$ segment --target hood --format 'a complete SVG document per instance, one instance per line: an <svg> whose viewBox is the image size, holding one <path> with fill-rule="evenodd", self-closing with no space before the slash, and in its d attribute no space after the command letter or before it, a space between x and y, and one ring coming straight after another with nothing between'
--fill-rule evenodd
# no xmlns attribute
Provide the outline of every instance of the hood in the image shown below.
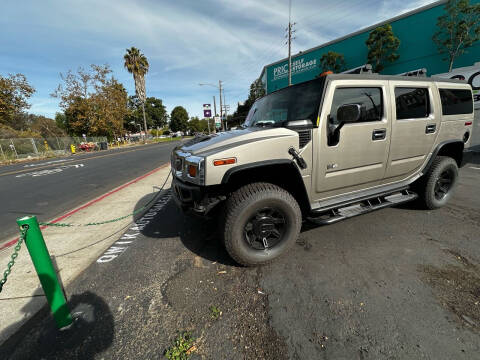
<svg viewBox="0 0 480 360"><path fill-rule="evenodd" d="M268 138L299 135L296 132L282 127L276 128L265 128L254 127L250 128L234 130L196 137L183 144L180 148L182 151L201 156L218 151L244 144L264 140Z"/></svg>

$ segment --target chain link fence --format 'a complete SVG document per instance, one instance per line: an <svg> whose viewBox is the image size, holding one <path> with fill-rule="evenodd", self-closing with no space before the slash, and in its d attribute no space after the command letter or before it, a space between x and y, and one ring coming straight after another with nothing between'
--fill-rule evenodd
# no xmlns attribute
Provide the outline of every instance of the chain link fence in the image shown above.
<svg viewBox="0 0 480 360"><path fill-rule="evenodd" d="M83 147L89 151L100 150L102 147L98 144L107 143L107 137L88 137L84 138L80 137L52 137L50 138L22 138L0 139L0 160L12 160L22 158L34 157L38 156L59 155L70 152L70 147L73 143L79 152Z"/></svg>

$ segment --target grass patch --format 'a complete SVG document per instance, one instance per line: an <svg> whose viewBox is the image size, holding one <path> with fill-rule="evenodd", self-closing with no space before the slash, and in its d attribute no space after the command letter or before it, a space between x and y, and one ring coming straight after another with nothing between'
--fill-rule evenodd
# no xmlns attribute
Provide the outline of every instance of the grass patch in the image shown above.
<svg viewBox="0 0 480 360"><path fill-rule="evenodd" d="M220 317L222 313L220 309L216 306L212 305L209 309L210 309L211 318L214 320L216 320Z"/></svg>
<svg viewBox="0 0 480 360"><path fill-rule="evenodd" d="M172 360L187 360L190 356L192 352L196 351L196 347L194 344L195 339L192 336L190 332L184 332L179 334L175 340L173 345L170 348L166 350L165 355L167 359Z"/></svg>

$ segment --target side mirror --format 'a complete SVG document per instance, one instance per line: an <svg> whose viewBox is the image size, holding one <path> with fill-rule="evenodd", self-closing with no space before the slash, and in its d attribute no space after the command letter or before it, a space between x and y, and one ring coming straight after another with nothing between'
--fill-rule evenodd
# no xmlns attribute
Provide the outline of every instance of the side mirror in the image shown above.
<svg viewBox="0 0 480 360"><path fill-rule="evenodd" d="M359 104L344 104L337 109L336 119L335 123L329 114L328 123L328 137L327 142L329 146L334 146L338 144L340 139L340 131L345 124L349 123L353 123L358 121L365 116L366 111L365 107Z"/></svg>
<svg viewBox="0 0 480 360"><path fill-rule="evenodd" d="M341 106L340 106L337 111L337 122L340 123L351 123L359 121L362 117L366 109L359 104L345 104Z"/></svg>

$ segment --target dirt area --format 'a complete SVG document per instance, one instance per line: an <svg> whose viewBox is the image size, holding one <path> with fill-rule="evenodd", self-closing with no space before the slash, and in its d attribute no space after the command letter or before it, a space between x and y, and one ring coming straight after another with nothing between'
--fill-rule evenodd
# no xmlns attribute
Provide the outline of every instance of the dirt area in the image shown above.
<svg viewBox="0 0 480 360"><path fill-rule="evenodd" d="M243 353L245 359L286 359L286 345L284 339L280 337L270 325L268 317L268 298L257 283L262 269L247 270L235 267L229 267L220 264L204 265L201 258L195 256L192 267L189 263L182 263L178 272L164 284L162 288L163 298L178 316L178 328L191 331L199 337L196 343L199 356L214 359L224 358L226 348L230 348L235 352ZM212 307L217 309L221 312L216 317L212 312Z"/></svg>
<svg viewBox="0 0 480 360"><path fill-rule="evenodd" d="M424 274L424 279L434 290L435 295L441 304L456 315L461 323L467 327L473 329L478 332L480 331L480 268L465 257L455 251L445 248L445 252L453 257L460 265L455 265L449 264L442 268L431 265L421 267L420 269Z"/></svg>

